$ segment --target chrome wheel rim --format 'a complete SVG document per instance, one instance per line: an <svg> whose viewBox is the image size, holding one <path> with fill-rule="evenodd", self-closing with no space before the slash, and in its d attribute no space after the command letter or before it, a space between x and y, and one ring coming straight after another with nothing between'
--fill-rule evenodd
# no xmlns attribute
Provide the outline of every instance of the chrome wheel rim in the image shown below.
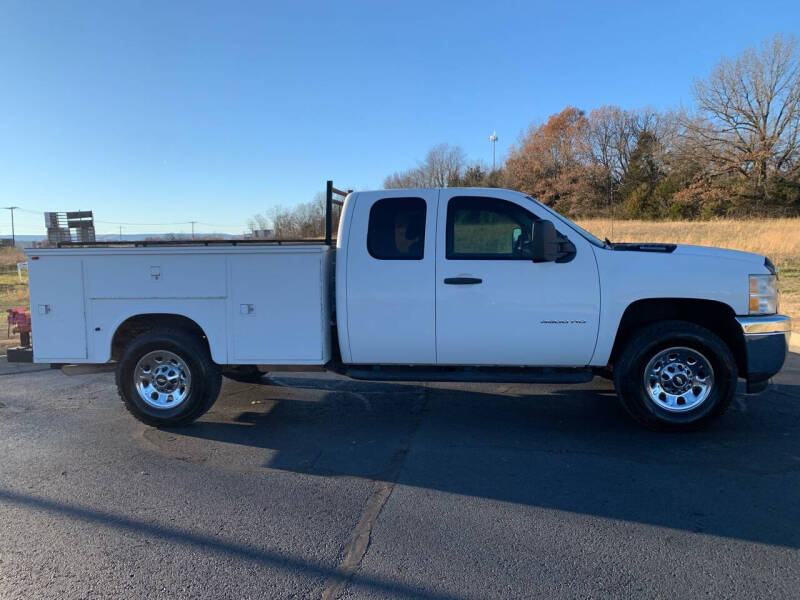
<svg viewBox="0 0 800 600"><path fill-rule="evenodd" d="M644 373L644 384L646 393L656 406L670 412L686 412L696 408L706 401L713 389L714 381L714 373L710 363L704 355L696 350L685 347L671 347L656 354L649 362Z"/></svg>
<svg viewBox="0 0 800 600"><path fill-rule="evenodd" d="M134 371L134 382L138 395L148 406L158 409L172 409L183 403L188 397L191 387L191 374L184 360L175 353L162 350L146 353L138 362Z"/></svg>

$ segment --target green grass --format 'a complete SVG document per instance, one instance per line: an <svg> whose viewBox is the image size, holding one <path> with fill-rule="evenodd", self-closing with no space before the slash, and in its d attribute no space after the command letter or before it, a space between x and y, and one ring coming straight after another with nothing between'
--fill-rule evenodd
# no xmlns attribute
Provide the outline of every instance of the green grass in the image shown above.
<svg viewBox="0 0 800 600"><path fill-rule="evenodd" d="M7 309L22 306L29 306L28 294L27 277L23 271L23 283L19 283L16 270L12 272L4 271L0 272L0 331L3 337L5 336L5 313Z"/></svg>

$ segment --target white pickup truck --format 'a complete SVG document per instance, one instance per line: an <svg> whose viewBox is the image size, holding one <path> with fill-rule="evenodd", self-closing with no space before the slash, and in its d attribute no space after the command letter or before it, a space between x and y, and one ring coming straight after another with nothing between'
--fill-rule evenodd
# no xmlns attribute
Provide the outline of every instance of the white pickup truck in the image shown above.
<svg viewBox="0 0 800 600"><path fill-rule="evenodd" d="M114 365L119 393L132 415L155 427L189 424L209 409L219 394L222 374L244 379L275 370L329 369L354 378L409 381L586 382L596 375L612 377L621 402L634 419L649 428L677 430L697 427L720 415L728 407L740 376L747 381L747 392L760 392L784 363L791 320L778 314L777 271L765 256L723 249L664 244L616 244L600 240L529 196L504 189L411 189L348 193L344 202L333 199L342 193L328 183L326 240L92 244L28 250L35 363ZM341 206L337 237L331 236L334 205Z"/></svg>

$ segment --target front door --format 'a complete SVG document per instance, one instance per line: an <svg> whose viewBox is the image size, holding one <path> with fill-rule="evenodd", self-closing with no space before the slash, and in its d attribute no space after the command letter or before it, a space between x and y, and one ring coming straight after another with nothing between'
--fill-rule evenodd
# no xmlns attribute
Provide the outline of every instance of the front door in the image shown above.
<svg viewBox="0 0 800 600"><path fill-rule="evenodd" d="M569 227L551 217L533 201L517 193L486 189L482 190L443 190L440 195L438 223L436 289L437 363L445 365L582 366L588 364L596 341L600 308L598 272L591 244ZM565 234L576 247L576 253L570 262L533 263L531 252L532 222L539 218L549 218L560 233Z"/></svg>
<svg viewBox="0 0 800 600"><path fill-rule="evenodd" d="M396 190L373 194L355 195L348 210L354 210L347 243L346 293L347 297L347 327L351 364L436 364L435 321L435 268L437 200L438 190Z"/></svg>

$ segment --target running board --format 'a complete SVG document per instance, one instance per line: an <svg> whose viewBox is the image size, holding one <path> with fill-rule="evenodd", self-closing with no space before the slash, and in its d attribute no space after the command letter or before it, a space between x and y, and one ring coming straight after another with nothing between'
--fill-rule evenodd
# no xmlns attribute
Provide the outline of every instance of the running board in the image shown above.
<svg viewBox="0 0 800 600"><path fill-rule="evenodd" d="M62 373L69 376L91 374L110 372L114 371L116 367L116 363L102 363L98 364L66 364L61 366Z"/></svg>
<svg viewBox="0 0 800 600"><path fill-rule="evenodd" d="M345 367L344 374L353 379L380 381L402 381L514 383L583 383L591 381L594 375L592 370L586 368L530 367L513 368L501 367L435 367L389 366L382 365L378 366L367 366Z"/></svg>

